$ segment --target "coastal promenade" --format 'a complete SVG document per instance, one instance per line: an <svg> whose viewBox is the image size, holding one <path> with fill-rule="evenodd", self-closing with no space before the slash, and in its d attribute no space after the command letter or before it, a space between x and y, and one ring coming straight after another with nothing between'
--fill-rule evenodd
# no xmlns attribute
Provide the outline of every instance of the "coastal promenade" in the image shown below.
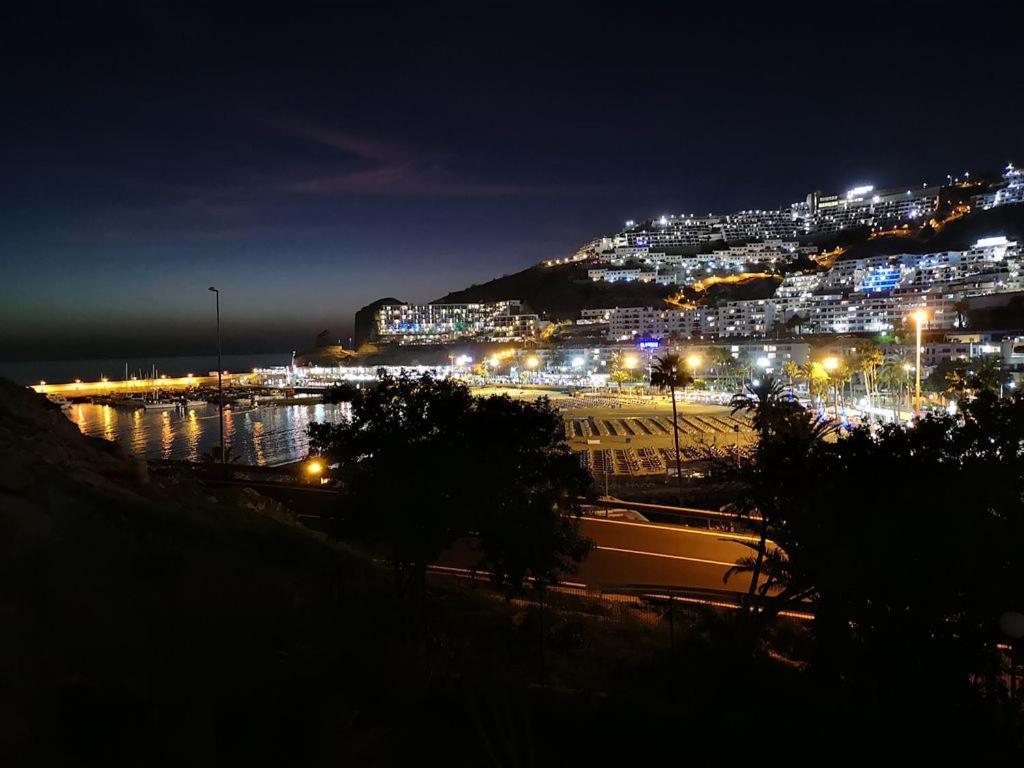
<svg viewBox="0 0 1024 768"><path fill-rule="evenodd" d="M159 377L155 379L104 380L90 382L78 381L67 383L49 383L41 382L31 387L37 393L47 395L58 395L66 398L91 397L120 394L146 393L156 389L167 391L182 391L199 387L217 387L217 375L198 375L190 374L180 377ZM224 387L242 385L251 373L227 373L222 376Z"/></svg>

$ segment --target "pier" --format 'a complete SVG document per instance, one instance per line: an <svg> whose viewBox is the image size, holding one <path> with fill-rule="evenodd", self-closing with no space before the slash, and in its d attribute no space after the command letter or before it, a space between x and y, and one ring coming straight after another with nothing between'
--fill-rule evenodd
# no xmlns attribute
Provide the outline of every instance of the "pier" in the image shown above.
<svg viewBox="0 0 1024 768"><path fill-rule="evenodd" d="M196 375L190 374L182 377L167 377L121 380L105 380L89 382L77 381L66 383L49 383L41 382L31 387L35 392L46 395L59 395L67 398L92 397L108 395L144 394L155 389L166 391L183 391L200 387L216 387L218 382L217 375ZM222 377L224 387L248 385L253 377L252 373L224 373Z"/></svg>

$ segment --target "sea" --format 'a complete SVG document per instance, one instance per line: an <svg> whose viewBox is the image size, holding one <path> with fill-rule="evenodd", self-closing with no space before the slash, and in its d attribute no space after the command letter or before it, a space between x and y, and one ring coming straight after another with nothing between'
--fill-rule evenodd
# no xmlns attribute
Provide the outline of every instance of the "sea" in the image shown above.
<svg viewBox="0 0 1024 768"><path fill-rule="evenodd" d="M72 405L67 416L85 434L117 442L132 454L151 459L173 459L197 461L219 443L218 407L212 404L158 411L120 408L107 405L81 403ZM261 466L275 466L292 463L307 458L309 450L308 426L314 422L344 422L350 414L350 404L315 404L306 405L266 405L253 408L225 408L225 441L231 450L233 462Z"/></svg>
<svg viewBox="0 0 1024 768"><path fill-rule="evenodd" d="M197 461L219 443L219 423L217 405L208 404L160 411L135 410L91 403L75 403L66 414L84 434L118 442L129 452L150 459L180 459ZM309 448L308 427L312 422L341 422L349 416L349 404L314 404L305 405L264 405L252 408L226 408L225 413L225 441L232 451L234 462L273 467L307 458ZM0 375L25 385L47 382L94 381L106 376L112 380L123 379L127 364L129 374L147 376L153 371L170 376L207 373L216 369L216 356L168 357L0 363ZM233 372L249 371L254 368L289 365L292 353L287 353L222 356L224 369Z"/></svg>

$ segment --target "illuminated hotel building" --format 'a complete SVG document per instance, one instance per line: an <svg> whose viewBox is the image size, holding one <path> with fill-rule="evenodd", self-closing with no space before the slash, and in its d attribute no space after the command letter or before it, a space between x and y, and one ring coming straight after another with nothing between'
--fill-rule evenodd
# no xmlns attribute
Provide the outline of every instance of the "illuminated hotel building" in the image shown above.
<svg viewBox="0 0 1024 768"><path fill-rule="evenodd" d="M470 339L485 341L511 341L529 338L536 333L539 323L537 315L523 312L523 303L517 299L492 302L445 304L392 304L380 306L376 314L376 337L380 342L403 344L438 344Z"/></svg>

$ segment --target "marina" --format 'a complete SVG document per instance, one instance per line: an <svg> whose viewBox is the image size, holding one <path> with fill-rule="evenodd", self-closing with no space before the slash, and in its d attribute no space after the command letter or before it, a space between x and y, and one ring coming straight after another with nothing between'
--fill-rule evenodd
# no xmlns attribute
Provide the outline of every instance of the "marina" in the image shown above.
<svg viewBox="0 0 1024 768"><path fill-rule="evenodd" d="M89 403L73 403L64 411L84 434L116 442L133 454L149 459L175 459L199 461L218 443L218 411L216 405L205 404L157 410L120 408L109 405ZM279 466L304 459L309 451L307 429L310 423L343 420L349 412L348 404L316 404L305 405L271 405L225 409L225 437L236 462L261 466Z"/></svg>

